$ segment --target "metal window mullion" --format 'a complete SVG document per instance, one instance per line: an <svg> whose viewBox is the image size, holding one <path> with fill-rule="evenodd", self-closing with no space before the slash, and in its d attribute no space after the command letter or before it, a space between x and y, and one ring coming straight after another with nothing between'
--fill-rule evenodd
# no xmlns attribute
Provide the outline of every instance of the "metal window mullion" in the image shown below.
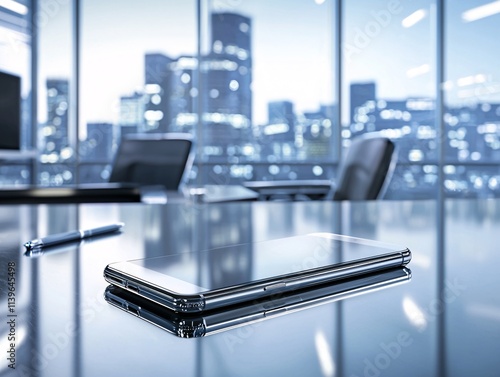
<svg viewBox="0 0 500 377"><path fill-rule="evenodd" d="M343 9L343 0L335 0L334 5L334 18L333 18L335 34L333 43L335 54L334 58L335 66L334 68L335 72L334 90L337 103L336 120L338 126L336 143L334 146L334 151L335 164L337 168L337 177L338 175L338 168L340 165L342 153L342 122L342 105L343 101L342 92L342 74L343 70L342 61ZM344 348L345 350L344 318L345 306L339 301L335 307L335 328L336 332L335 341L335 356L337 361L338 375L345 375L345 363L344 361L345 355ZM333 223L333 233L342 234L342 205L338 203L334 206Z"/></svg>
<svg viewBox="0 0 500 377"><path fill-rule="evenodd" d="M445 129L443 120L444 112L444 96L443 85L445 77L445 0L436 0L436 103L435 126L439 140L437 144L439 149L438 153L438 188L436 208L436 227L437 231L436 240L436 297L442 302L446 302L443 297L445 289L446 271L445 262L446 264L445 241L446 236L445 211L445 203L444 174L443 169L445 161L445 154L444 149L446 141ZM437 323L437 374L441 376L447 376L446 343L446 309L438 314Z"/></svg>
<svg viewBox="0 0 500 377"><path fill-rule="evenodd" d="M80 95L79 97L80 89L80 35L81 29L80 20L81 16L80 9L81 4L79 0L74 0L72 12L73 40L73 58L73 83L71 93L71 97L73 98L72 103L74 111L73 117L74 135L70 143L73 144L75 156L75 183L79 184L80 178L80 161L79 144L80 122L79 118L80 116Z"/></svg>
<svg viewBox="0 0 500 377"><path fill-rule="evenodd" d="M38 137L38 41L39 43L38 33L36 29L37 22L36 18L39 1L31 0L30 5L30 22L31 28L30 32L31 36L31 65L30 69L31 75L31 96L30 100L31 104L31 112L30 116L31 122L31 136L28 144L29 148L38 151L38 143L37 145ZM37 151L34 157L32 157L31 161L30 185L37 185L38 181L39 168L39 155Z"/></svg>
<svg viewBox="0 0 500 377"><path fill-rule="evenodd" d="M342 75L343 71L342 60L342 52L343 20L342 15L343 9L342 4L342 0L336 0L334 12L335 34L334 44L335 56L334 58L335 62L335 75L336 79L334 83L334 89L337 102L336 120L338 127L337 142L335 148L335 155L337 168L340 164L340 160L342 155L341 147L342 149L342 141L341 137L342 133L342 106L343 102L342 93Z"/></svg>
<svg viewBox="0 0 500 377"><path fill-rule="evenodd" d="M197 8L196 13L197 21L197 53L196 51L197 59L197 67L193 73L194 78L197 86L197 92L198 94L194 100L195 104L194 108L196 109L197 117L196 128L194 134L196 143L195 164L197 168L196 184L200 186L204 183L202 175L202 165L203 141L203 119L202 86L202 77L201 73L202 57L202 32L203 34L202 25L202 7L201 0L197 0Z"/></svg>

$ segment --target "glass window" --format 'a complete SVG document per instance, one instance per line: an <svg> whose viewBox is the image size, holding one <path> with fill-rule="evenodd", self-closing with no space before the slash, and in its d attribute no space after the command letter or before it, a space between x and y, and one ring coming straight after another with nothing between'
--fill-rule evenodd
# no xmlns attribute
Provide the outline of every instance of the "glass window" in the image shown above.
<svg viewBox="0 0 500 377"><path fill-rule="evenodd" d="M50 0L40 0L37 6L37 36L39 45L37 58L38 68L38 130L37 147L39 155L38 176L38 184L45 186L58 186L76 183L77 160L76 153L76 90L74 76L75 49L74 38L73 6L72 2L58 2Z"/></svg>
<svg viewBox="0 0 500 377"><path fill-rule="evenodd" d="M444 145L445 151L444 188L448 196L487 197L500 195L500 170L498 162L500 158L500 68L497 63L499 54L495 47L500 16L499 2L466 0L468 1L446 1L445 84L445 109L444 118L445 132Z"/></svg>
<svg viewBox="0 0 500 377"><path fill-rule="evenodd" d="M193 132L193 129L183 125L192 124L195 118L197 85L194 76L197 67L196 2L150 0L139 2L127 2L123 5L95 0L82 0L80 101L79 158L80 163L79 178L80 183L109 181L112 161L121 137L128 134L179 131ZM183 127L172 127L174 118Z"/></svg>
<svg viewBox="0 0 500 377"><path fill-rule="evenodd" d="M334 122L333 74L332 1L315 2L297 1L290 7L290 1L263 1L241 2L202 1L202 9L197 10L195 2L149 1L149 5L129 3L117 13L115 6L92 0L83 3L82 22L80 151L80 178L82 182L106 181L109 176L112 158L121 137L129 133L186 132L195 134L197 139L196 180L201 183L225 183L256 179L286 179L331 177L334 160L334 140L338 132ZM197 35L197 11L201 14L200 36ZM298 16L303 22L296 22Z"/></svg>
<svg viewBox="0 0 500 377"><path fill-rule="evenodd" d="M352 138L370 132L378 132L390 138L396 143L397 165L386 194L387 198L433 197L437 194L438 180L437 170L438 156L437 135L435 127L435 78L436 58L434 50L436 36L434 29L435 11L434 2L429 0L409 1L378 0L374 1L343 1L343 46L342 51L343 77L342 90L343 100L341 137L343 146L348 147Z"/></svg>
<svg viewBox="0 0 500 377"><path fill-rule="evenodd" d="M500 157L500 94L493 41L498 15L496 2L428 0L409 1L387 0L273 0L233 1L205 0L197 2L164 1L126 2L121 7L97 0L82 0L76 15L73 2L38 1L32 15L28 0L4 2L0 9L0 70L22 77L22 149L36 146L39 159L34 176L29 160L9 159L0 165L1 184L37 183L45 186L108 181L113 158L122 136L132 133L188 132L195 135L197 157L191 179L199 183L234 183L250 180L334 179L339 159L354 137L374 131L390 137L397 144L397 165L385 197L393 199L412 198L436 198L440 183L448 196L497 196L500 192L500 172L497 162ZM37 87L36 123L31 116L31 35L36 35L38 53L35 57ZM444 113L438 115L436 69L444 61ZM437 52L437 6L444 4L444 50ZM337 82L337 64L341 64L341 82ZM77 25L80 44L75 46ZM437 118L444 122L436 130ZM79 72L78 89L74 72ZM341 21L341 30L336 23L337 15ZM444 182L438 181L443 168ZM340 31L341 46L336 43ZM341 98L336 98L339 84Z"/></svg>
<svg viewBox="0 0 500 377"><path fill-rule="evenodd" d="M211 183L240 182L245 180L322 179L333 177L333 166L336 161L335 147L338 133L334 84L335 47L334 43L334 1L236 1L213 1L204 1L205 27L202 31L203 52L200 74L202 123L199 138L204 142L198 156L205 168L201 181Z"/></svg>

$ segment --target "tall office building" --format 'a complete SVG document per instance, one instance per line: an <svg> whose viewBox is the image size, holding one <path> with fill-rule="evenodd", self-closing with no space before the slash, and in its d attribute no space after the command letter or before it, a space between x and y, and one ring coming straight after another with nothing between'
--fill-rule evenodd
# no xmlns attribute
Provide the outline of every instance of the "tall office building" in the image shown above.
<svg viewBox="0 0 500 377"><path fill-rule="evenodd" d="M113 154L114 132L114 126L110 123L87 123L87 136L80 146L80 150L82 155L81 159L84 161L88 161L111 164Z"/></svg>
<svg viewBox="0 0 500 377"><path fill-rule="evenodd" d="M195 128L197 121L198 86L196 82L195 72L198 68L198 59L191 56L182 56L170 64L171 75L170 78L169 103L169 112L172 119L171 128L173 131L188 132L193 132Z"/></svg>
<svg viewBox="0 0 500 377"><path fill-rule="evenodd" d="M372 102L374 105L376 98L375 83L360 83L356 84L350 84L350 123L353 124L357 123L358 119L357 119L356 115L364 113L364 109L367 103Z"/></svg>
<svg viewBox="0 0 500 377"><path fill-rule="evenodd" d="M294 106L292 102L288 101L275 101L268 103L268 124L264 128L264 134L268 136L272 142L286 142L293 143L295 138L295 129L296 117L294 111Z"/></svg>
<svg viewBox="0 0 500 377"><path fill-rule="evenodd" d="M238 53L238 49L244 49L251 56L251 20L247 17L239 14L227 12L221 12L219 13L212 13L211 18L212 48L213 52L222 52L223 49L228 53Z"/></svg>
<svg viewBox="0 0 500 377"><path fill-rule="evenodd" d="M174 59L159 53L148 53L145 57L145 81L144 92L120 97L120 124L121 135L146 132L198 132L197 137L205 147L204 155L209 158L218 157L224 160L229 156L253 156L252 104L251 84L252 80L251 31L251 20L247 17L232 13L214 13L211 17L211 49L208 54L199 58L194 56L184 56ZM202 123L201 134L195 126Z"/></svg>
<svg viewBox="0 0 500 377"><path fill-rule="evenodd" d="M290 125L292 129L295 122L295 118L294 107L293 103L289 101L273 101L268 104L268 124L281 123L285 123Z"/></svg>
<svg viewBox="0 0 500 377"><path fill-rule="evenodd" d="M159 53L151 53L145 55L145 85L144 122L144 132L165 132L170 131L169 127L173 117L170 113L169 99L172 72L170 68L170 63L174 60L164 55Z"/></svg>
<svg viewBox="0 0 500 377"><path fill-rule="evenodd" d="M243 154L244 146L252 141L252 97L251 93L252 71L251 40L251 22L249 18L238 14L230 13L213 13L211 17L211 28L212 36L211 53L202 59L200 67L201 91L201 106L203 110L204 134L203 139L209 147L207 151L222 156Z"/></svg>
<svg viewBox="0 0 500 377"><path fill-rule="evenodd" d="M500 103L482 103L477 106L476 111L478 114L476 118L479 126L474 128L469 128L469 132L477 136L477 144L479 149L480 155L473 156L483 160L490 161L500 161ZM456 137L461 136L460 133L455 133Z"/></svg>
<svg viewBox="0 0 500 377"><path fill-rule="evenodd" d="M260 137L259 144L262 159L270 161L277 159L289 159L297 157L296 134L296 116L294 112L294 106L292 102L288 101L275 101L268 103L268 120L267 124L260 126Z"/></svg>
<svg viewBox="0 0 500 377"><path fill-rule="evenodd" d="M120 109L119 124L121 137L133 133L139 133L144 132L145 124L145 120L144 116L145 112L145 96L143 93L135 92L134 94L127 96L120 96Z"/></svg>
<svg viewBox="0 0 500 377"><path fill-rule="evenodd" d="M42 155L51 156L47 161L50 162L58 162L61 158L61 151L65 150L69 146L68 131L69 82L64 79L48 79L46 83L47 89L47 107L48 115L46 124L42 126Z"/></svg>
<svg viewBox="0 0 500 377"><path fill-rule="evenodd" d="M252 75L251 22L250 18L235 13L213 13L211 17L211 25L212 39L211 54L206 58L207 63L202 72L206 73L207 87L209 93L207 111L223 111L228 113L241 114L251 122L252 116L252 100L251 89Z"/></svg>
<svg viewBox="0 0 500 377"><path fill-rule="evenodd" d="M206 146L205 155L209 157L223 157L242 154L252 139L251 115L252 111L251 84L251 23L248 17L231 13L213 13L211 19L212 42L210 54L201 57L201 61L192 56L181 56L170 64L171 71L170 82L170 113L173 120L171 128L176 131L193 131L198 121L198 112L202 112L203 134L196 137Z"/></svg>
<svg viewBox="0 0 500 377"><path fill-rule="evenodd" d="M334 123L336 108L334 105L322 105L318 111L314 112L305 112L299 126L301 130L300 136L302 137L303 151L304 150L303 159L308 160L320 159L326 161L332 161L336 144L334 144L336 139L335 132L339 131L334 129Z"/></svg>

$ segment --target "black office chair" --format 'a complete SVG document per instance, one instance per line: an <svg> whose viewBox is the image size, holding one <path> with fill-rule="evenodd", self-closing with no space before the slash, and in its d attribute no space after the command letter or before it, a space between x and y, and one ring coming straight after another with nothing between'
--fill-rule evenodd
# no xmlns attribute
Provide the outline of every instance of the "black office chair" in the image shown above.
<svg viewBox="0 0 500 377"><path fill-rule="evenodd" d="M382 196L385 190L384 182L388 182L394 168L395 160L395 145L391 140L376 133L354 138L341 165L336 186L332 188L332 194L330 195L333 200L371 200L376 199Z"/></svg>
<svg viewBox="0 0 500 377"><path fill-rule="evenodd" d="M278 200L286 201L307 200L370 200L379 198L385 193L385 182L388 182L394 168L396 158L394 143L387 138L381 136L377 133L370 133L353 139L346 155L340 166L340 172L337 179L336 184L328 180L301 180L279 181L254 181L244 182L243 185L259 193L259 200L273 201Z"/></svg>
<svg viewBox="0 0 500 377"><path fill-rule="evenodd" d="M194 158L192 137L188 134L172 133L164 134L144 134L128 135L123 138L116 154L109 182L136 184L142 186L162 186L167 190L177 191L186 179Z"/></svg>

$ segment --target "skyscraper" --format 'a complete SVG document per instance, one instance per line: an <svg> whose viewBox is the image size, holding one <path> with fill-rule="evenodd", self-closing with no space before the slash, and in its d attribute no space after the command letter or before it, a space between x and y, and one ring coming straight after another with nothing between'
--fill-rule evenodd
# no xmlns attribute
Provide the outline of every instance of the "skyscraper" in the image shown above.
<svg viewBox="0 0 500 377"><path fill-rule="evenodd" d="M211 24L212 40L211 53L206 59L205 65L202 69L203 74L206 78L207 100L207 112L221 112L243 115L250 123L252 118L252 105L251 86L252 78L251 19L242 15L231 13L213 13L211 17Z"/></svg>
<svg viewBox="0 0 500 377"><path fill-rule="evenodd" d="M171 78L170 105L174 129L179 130L189 130L196 124L198 112L201 108L204 134L197 136L203 139L205 144L223 148L227 148L229 144L250 139L251 132L252 103L251 88L252 75L251 40L251 22L249 18L238 14L228 13L214 13L211 17L211 29L212 33L211 50L209 54L201 57L201 61L192 56L182 56L170 64L172 73ZM194 74L199 70L199 75Z"/></svg>
<svg viewBox="0 0 500 377"><path fill-rule="evenodd" d="M62 151L69 146L68 133L68 120L69 86L68 81L64 79L48 79L46 83L47 89L47 107L48 115L46 124L42 128L42 134L43 138L42 143L42 154L52 156L47 162L56 162L60 160Z"/></svg>
<svg viewBox="0 0 500 377"><path fill-rule="evenodd" d="M82 160L103 163L111 163L112 159L113 145L114 137L113 132L114 126L110 123L104 123L87 123L87 138L81 145L80 150L82 154Z"/></svg>
<svg viewBox="0 0 500 377"><path fill-rule="evenodd" d="M120 115L119 122L121 137L131 133L144 132L145 117L145 96L143 93L135 92L134 94L120 97Z"/></svg>
<svg viewBox="0 0 500 377"><path fill-rule="evenodd" d="M268 125L265 126L264 133L270 137L272 141L286 142L293 143L295 134L295 116L293 103L289 101L276 101L268 103Z"/></svg>
<svg viewBox="0 0 500 377"><path fill-rule="evenodd" d="M191 56L182 56L170 64L171 74L169 96L169 113L171 114L172 122L171 126L173 131L189 132L193 132L195 126L197 122L197 111L198 89L195 80L195 72L198 68L198 59Z"/></svg>
<svg viewBox="0 0 500 377"><path fill-rule="evenodd" d="M375 83L371 82L372 83L366 83L350 84L350 123L356 123L357 121L355 117L360 108L364 106L368 101L375 101L376 97L375 88Z"/></svg>
<svg viewBox="0 0 500 377"><path fill-rule="evenodd" d="M319 110L315 112L304 112L300 125L302 130L301 135L303 140L304 158L308 160L313 159L323 159L327 161L333 159L333 151L335 150L336 142L336 134L334 124L337 107L333 105L321 105Z"/></svg>
<svg viewBox="0 0 500 377"><path fill-rule="evenodd" d="M158 53L152 53L145 56L145 88L144 119L145 117L144 128L144 132L165 132L170 131L169 127L172 120L172 116L170 112L169 99L172 72L170 68L170 64L173 60L165 55Z"/></svg>
<svg viewBox="0 0 500 377"><path fill-rule="evenodd" d="M241 155L245 145L250 144L252 137L251 121L252 117L251 78L252 63L251 50L251 22L249 18L238 14L225 12L211 14L211 52L203 58L200 64L200 98L203 115L203 133L202 137L207 148L205 154L216 156L236 156Z"/></svg>

